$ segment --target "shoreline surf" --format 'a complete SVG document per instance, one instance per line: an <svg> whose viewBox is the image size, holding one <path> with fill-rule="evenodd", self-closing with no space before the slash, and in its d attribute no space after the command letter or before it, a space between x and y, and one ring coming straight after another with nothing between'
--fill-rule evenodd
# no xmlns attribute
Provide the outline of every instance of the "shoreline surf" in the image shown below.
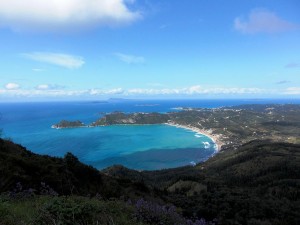
<svg viewBox="0 0 300 225"><path fill-rule="evenodd" d="M220 152L221 149L224 144L219 138L218 135L212 134L207 130L205 130L195 127L188 125L183 125L171 122L167 122L169 123L164 123L167 125L176 127L185 129L190 130L198 134L203 135L208 137L213 141L216 146L216 153Z"/></svg>

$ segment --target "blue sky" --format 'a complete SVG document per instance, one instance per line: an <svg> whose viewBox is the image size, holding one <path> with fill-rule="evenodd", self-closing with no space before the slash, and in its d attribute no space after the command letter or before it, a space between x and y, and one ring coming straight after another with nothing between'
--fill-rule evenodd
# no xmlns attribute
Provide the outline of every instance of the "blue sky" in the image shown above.
<svg viewBox="0 0 300 225"><path fill-rule="evenodd" d="M163 0L48 0L47 2L36 0L12 0L0 2L0 101L71 100L119 98L281 98L300 98L300 2L296 0L230 0L226 1L216 0Z"/></svg>

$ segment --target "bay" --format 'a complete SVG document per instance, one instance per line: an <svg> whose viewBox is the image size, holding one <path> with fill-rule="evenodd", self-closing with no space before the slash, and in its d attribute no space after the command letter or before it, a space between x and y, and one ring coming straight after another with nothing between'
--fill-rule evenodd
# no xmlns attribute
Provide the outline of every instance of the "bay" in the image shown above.
<svg viewBox="0 0 300 225"><path fill-rule="evenodd" d="M3 131L1 135L5 138L9 138L36 153L54 156L64 156L67 152L71 152L79 158L79 160L100 169L116 164L121 164L133 169L146 170L169 168L188 165L205 160L215 153L214 143L206 136L195 136L195 132L165 125L147 125L113 126L90 128L58 129L52 129L51 126L63 119L70 120L76 120L78 119L87 124L96 120L104 114L116 111L122 111L127 113L138 112L157 112L164 113L172 111L176 111L178 107L204 107L209 108L245 104L296 103L300 103L300 100L274 100L270 99L264 100L132 100L112 99L107 101L85 102L42 102L10 103L0 103L0 127ZM208 142L211 144L209 148L205 148L203 142Z"/></svg>

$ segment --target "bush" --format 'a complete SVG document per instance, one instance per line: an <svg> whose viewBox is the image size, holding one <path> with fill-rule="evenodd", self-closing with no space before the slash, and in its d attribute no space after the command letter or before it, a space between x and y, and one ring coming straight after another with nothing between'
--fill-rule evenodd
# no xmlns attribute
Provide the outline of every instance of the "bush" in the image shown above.
<svg viewBox="0 0 300 225"><path fill-rule="evenodd" d="M144 222L148 224L163 225L211 225L215 224L212 222L208 222L203 219L189 220L187 220L178 213L176 207L175 207L171 205L158 205L158 204L146 201L143 199L141 199L136 202L135 206L135 210L134 217L139 221L140 221Z"/></svg>

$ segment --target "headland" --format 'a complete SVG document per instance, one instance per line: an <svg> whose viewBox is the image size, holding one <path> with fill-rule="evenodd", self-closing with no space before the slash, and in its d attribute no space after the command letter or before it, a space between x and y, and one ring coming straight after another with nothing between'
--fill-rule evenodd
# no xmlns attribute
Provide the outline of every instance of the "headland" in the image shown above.
<svg viewBox="0 0 300 225"><path fill-rule="evenodd" d="M286 142L297 144L300 143L300 105L288 104L283 105L279 104L263 105L258 104L256 105L243 105L231 107L212 108L188 108L180 107L181 110L176 112L162 113L153 112L149 113L140 112L134 113L115 112L104 115L96 121L87 126L90 127L116 125L136 125L159 124L165 124L189 129L207 136L211 138L217 146L218 151L230 148L236 148L250 141L257 140L268 140ZM81 121L72 122L64 121L55 126L54 128L71 128L85 126Z"/></svg>

